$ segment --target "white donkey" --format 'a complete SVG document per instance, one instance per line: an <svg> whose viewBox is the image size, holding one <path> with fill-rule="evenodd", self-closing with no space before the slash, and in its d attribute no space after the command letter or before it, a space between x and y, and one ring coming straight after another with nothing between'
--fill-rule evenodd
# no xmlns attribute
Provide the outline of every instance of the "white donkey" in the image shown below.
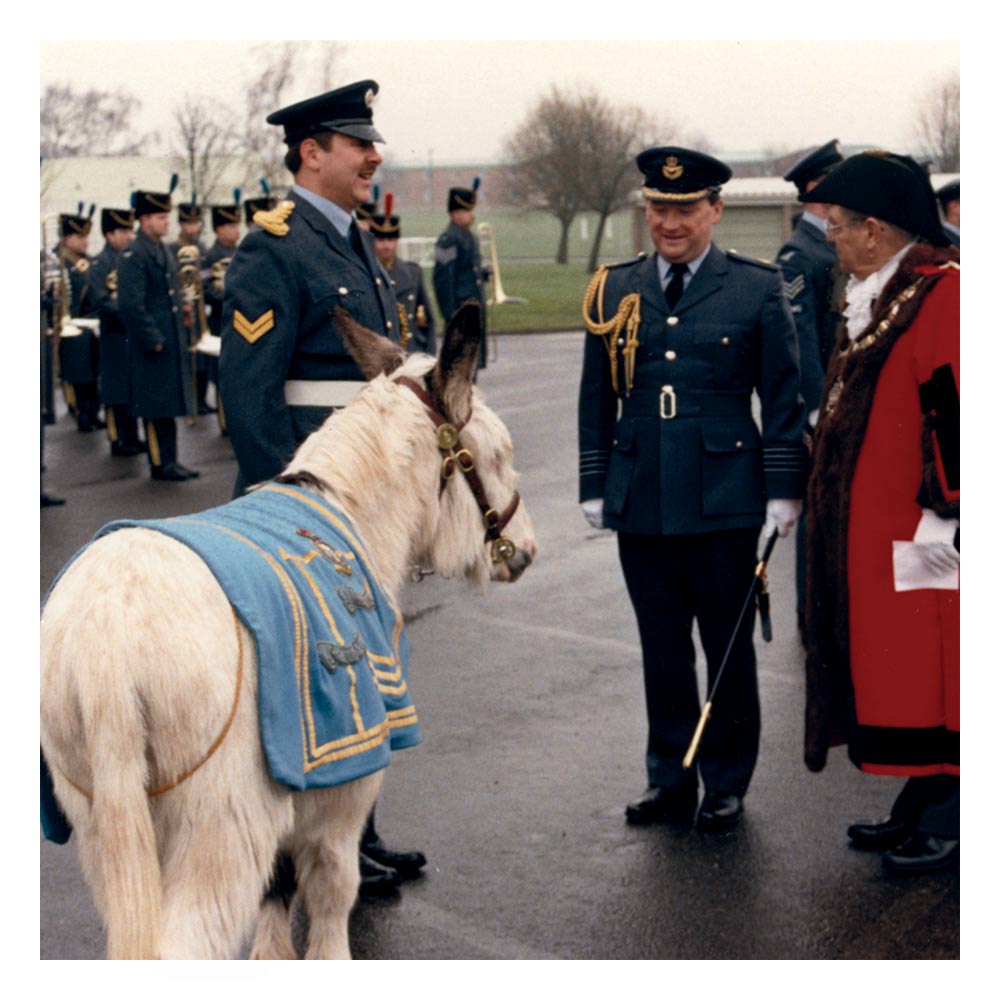
<svg viewBox="0 0 1000 1000"><path fill-rule="evenodd" d="M78 839L81 864L107 928L109 958L233 958L254 929L277 851L291 854L310 927L307 958L349 958L348 917L359 886L358 845L364 823L378 796L382 771L337 786L296 791L271 779L259 731L254 643L207 566L191 548L155 530L125 527L95 541L65 572L46 601L41 628L41 741L59 803ZM321 493L347 515L369 556L376 576L393 602L413 565L476 582L515 579L537 553L530 517L517 499L510 434L472 386L478 345L478 307L467 305L450 322L438 362L424 355L404 356L398 346L338 315L342 337L370 384L303 443L281 477ZM288 931L273 908L254 946L254 957L291 957ZM443 421L460 429L459 461L439 431ZM484 543L483 503L497 505L484 519L491 529Z"/></svg>

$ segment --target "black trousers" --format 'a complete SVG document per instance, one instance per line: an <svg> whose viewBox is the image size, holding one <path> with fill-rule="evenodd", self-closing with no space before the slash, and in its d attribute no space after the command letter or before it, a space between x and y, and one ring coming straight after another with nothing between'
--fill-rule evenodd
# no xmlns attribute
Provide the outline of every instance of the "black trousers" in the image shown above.
<svg viewBox="0 0 1000 1000"><path fill-rule="evenodd" d="M619 553L626 584L637 618L641 642L649 734L646 759L649 785L669 788L698 783L693 771L683 771L682 760L696 727L701 710L695 666L693 623L697 621L701 644L707 660L707 691L715 680L753 580L759 527L694 535L652 536L618 532ZM699 750L697 764L705 790L743 796L749 785L759 751L760 712L753 641L754 616L749 609L734 641Z"/></svg>
<svg viewBox="0 0 1000 1000"><path fill-rule="evenodd" d="M914 825L920 832L948 839L959 839L959 816L960 812L959 791L960 781L958 776L943 774L925 776L917 776L909 778L898 796L891 810L891 817Z"/></svg>
<svg viewBox="0 0 1000 1000"><path fill-rule="evenodd" d="M128 404L105 404L105 411L107 423L107 436L110 444L136 445L140 443L137 418L130 416Z"/></svg>
<svg viewBox="0 0 1000 1000"><path fill-rule="evenodd" d="M177 435L176 422L174 418L144 418L143 420L148 448L148 459L151 467L161 467L175 464L177 460Z"/></svg>

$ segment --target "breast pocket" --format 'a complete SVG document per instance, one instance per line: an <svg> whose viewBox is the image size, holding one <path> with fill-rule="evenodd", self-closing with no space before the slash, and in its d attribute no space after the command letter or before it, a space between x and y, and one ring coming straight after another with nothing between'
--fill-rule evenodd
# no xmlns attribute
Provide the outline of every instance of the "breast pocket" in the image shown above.
<svg viewBox="0 0 1000 1000"><path fill-rule="evenodd" d="M705 515L733 515L763 513L765 506L760 432L752 421L719 421L704 423L702 429L702 510Z"/></svg>
<svg viewBox="0 0 1000 1000"><path fill-rule="evenodd" d="M699 327L694 339L694 352L711 366L710 384L719 388L738 388L752 384L754 368L753 359L753 340L750 330L738 325L718 323Z"/></svg>
<svg viewBox="0 0 1000 1000"><path fill-rule="evenodd" d="M636 429L633 420L621 420L616 428L616 435L611 453L605 487L604 510L609 514L618 516L624 513L633 476L636 457Z"/></svg>

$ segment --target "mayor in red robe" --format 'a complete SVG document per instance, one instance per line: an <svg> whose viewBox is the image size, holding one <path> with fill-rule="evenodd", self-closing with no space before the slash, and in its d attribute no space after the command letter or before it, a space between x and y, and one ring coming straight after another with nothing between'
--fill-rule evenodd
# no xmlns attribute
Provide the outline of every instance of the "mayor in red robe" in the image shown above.
<svg viewBox="0 0 1000 1000"><path fill-rule="evenodd" d="M959 777L959 255L942 234L932 189L924 170L907 156L864 152L839 164L809 196L830 205L828 239L834 244L841 269L850 275L837 343L828 369L814 442L807 502L814 515L809 524L805 637L807 653L806 763L814 772L824 768L829 747L847 743L851 760L866 773L908 777L887 819L854 823L847 832L855 847L882 851L885 870L894 873L931 871L957 861Z"/></svg>

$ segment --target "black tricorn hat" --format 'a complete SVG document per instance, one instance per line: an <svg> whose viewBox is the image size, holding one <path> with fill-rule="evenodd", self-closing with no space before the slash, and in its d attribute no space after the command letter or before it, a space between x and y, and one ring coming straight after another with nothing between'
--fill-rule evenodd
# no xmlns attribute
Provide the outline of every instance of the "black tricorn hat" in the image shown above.
<svg viewBox="0 0 1000 1000"><path fill-rule="evenodd" d="M455 187L449 188L447 210L451 212L457 210L470 210L475 208L478 189L482 180L477 176L473 180L472 188Z"/></svg>
<svg viewBox="0 0 1000 1000"><path fill-rule="evenodd" d="M95 204L91 205L88 214L84 215L84 204L79 201L76 213L65 213L60 215L60 235L64 237L71 235L89 235L92 225L92 218L96 209Z"/></svg>
<svg viewBox="0 0 1000 1000"><path fill-rule="evenodd" d="M106 208L101 210L101 233L107 233L119 229L125 229L132 230L135 224L135 214L132 209L116 209Z"/></svg>
<svg viewBox="0 0 1000 1000"><path fill-rule="evenodd" d="M136 217L152 214L156 214L170 211L172 206L171 196L178 183L178 174L172 174L169 190L165 193L152 192L139 190L133 192L131 200Z"/></svg>
<svg viewBox="0 0 1000 1000"><path fill-rule="evenodd" d="M950 245L940 226L935 196L924 168L909 156L881 151L869 151L849 157L832 169L822 181L807 194L800 194L798 200L834 204L892 224L910 234L921 237L937 246Z"/></svg>
<svg viewBox="0 0 1000 1000"><path fill-rule="evenodd" d="M375 80L362 80L289 106L274 112L266 117L267 124L284 126L285 142L291 146L313 135L329 132L337 132L359 139L372 142L385 142L372 123L372 106L379 87Z"/></svg>
<svg viewBox="0 0 1000 1000"><path fill-rule="evenodd" d="M950 202L956 201L960 201L960 178L956 179L942 186L936 193L936 197L943 210Z"/></svg>
<svg viewBox="0 0 1000 1000"><path fill-rule="evenodd" d="M724 183L732 177L732 171L726 164L707 154L679 147L668 146L650 148L640 153L636 160L638 168L644 175L643 196L652 201L663 202L688 203L697 201L719 191Z"/></svg>
<svg viewBox="0 0 1000 1000"><path fill-rule="evenodd" d="M820 178L844 159L839 147L839 142L836 138L824 144L811 150L796 162L783 177L784 180L794 183L800 193L804 193L809 182Z"/></svg>

